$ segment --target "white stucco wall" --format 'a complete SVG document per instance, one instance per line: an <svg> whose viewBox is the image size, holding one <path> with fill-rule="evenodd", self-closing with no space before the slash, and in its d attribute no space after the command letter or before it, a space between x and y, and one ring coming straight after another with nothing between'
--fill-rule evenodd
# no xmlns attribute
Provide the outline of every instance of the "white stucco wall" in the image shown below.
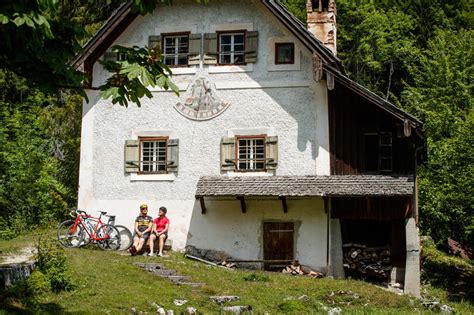
<svg viewBox="0 0 474 315"><path fill-rule="evenodd" d="M176 249L181 249L187 244L205 248L212 246L240 258L251 259L262 258L259 240L263 220L278 220L301 221L296 250L297 258L310 266L319 267L326 265L326 220L321 199L288 202L296 207L284 215L279 202L249 201L249 213L241 214L238 202L217 202L211 205L206 215L201 215L195 200L196 184L200 176L217 175L228 176L220 172L220 139L232 130L239 129L249 130L268 129L279 137L279 164L275 175L329 175L329 151L327 101L327 90L324 82L317 83L311 80L311 54L272 16L257 2L240 0L211 2L208 6L199 6L190 1L174 1L174 5L161 7L152 15L137 18L115 43L125 45L146 45L148 36L168 32L188 31L205 33L233 25L259 31L258 63L242 67L225 67L218 70L204 66L179 71L172 79L183 89L180 97L169 92L155 91L153 99L142 99L142 108L132 105L128 108L112 105L110 101L98 99L96 93L89 93L91 103L84 105L82 128L79 207L93 212L100 209L116 214L118 223L131 226L142 202L150 204L150 214L156 217L158 206L167 206L171 222L170 236ZM124 142L141 133L158 134L170 132L180 141L179 172L175 178L158 181L137 180L137 175L124 174ZM184 99L187 85L200 77L206 77L216 88L217 96L231 104L227 110L217 117L206 121L189 120L178 113L173 106ZM276 69L267 65L274 54L269 43L280 37L295 40L299 64L292 69ZM98 85L108 76L97 63L94 67L94 86ZM234 231L224 237L222 231Z"/></svg>

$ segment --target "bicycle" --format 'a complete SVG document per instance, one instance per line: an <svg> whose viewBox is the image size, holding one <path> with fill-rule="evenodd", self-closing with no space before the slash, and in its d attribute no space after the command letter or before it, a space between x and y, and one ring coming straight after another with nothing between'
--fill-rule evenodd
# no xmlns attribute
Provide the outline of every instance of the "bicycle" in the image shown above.
<svg viewBox="0 0 474 315"><path fill-rule="evenodd" d="M102 223L101 217L107 213L99 210L100 216L96 218L81 210L76 209L71 212L71 216L76 217L75 220L67 220L61 223L58 227L58 240L63 246L72 248L81 246L87 244L92 241L96 243L100 249L104 249L117 250L120 246L121 237L120 233L115 226Z"/></svg>
<svg viewBox="0 0 474 315"><path fill-rule="evenodd" d="M121 237L120 246L118 250L126 250L131 246L133 242L133 238L132 234L128 228L122 225L117 225L115 224L115 220L116 216L112 215L108 215L106 216L110 218L109 219L107 223L108 224L116 227L119 232Z"/></svg>

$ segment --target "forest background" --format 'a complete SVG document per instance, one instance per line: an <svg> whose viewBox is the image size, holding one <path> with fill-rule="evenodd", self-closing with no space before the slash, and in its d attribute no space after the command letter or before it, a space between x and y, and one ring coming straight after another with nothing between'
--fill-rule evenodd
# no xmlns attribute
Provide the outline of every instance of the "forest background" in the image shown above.
<svg viewBox="0 0 474 315"><path fill-rule="evenodd" d="M472 112L473 100L473 5L467 0L337 0L338 55L351 78L424 122L428 148L427 164L419 168L420 184L420 226L423 234L431 236L438 243L444 243L449 236L474 248L474 188L474 117ZM82 97L80 91L59 86L57 82L74 82L76 78L56 64L64 65L80 48L124 0L36 0L7 0L0 3L0 238L10 238L43 225L54 224L67 215L69 209L76 206L77 199L82 108ZM305 0L282 0L301 21L306 22ZM46 22L38 17L45 16ZM9 46L5 42L16 43Z"/></svg>

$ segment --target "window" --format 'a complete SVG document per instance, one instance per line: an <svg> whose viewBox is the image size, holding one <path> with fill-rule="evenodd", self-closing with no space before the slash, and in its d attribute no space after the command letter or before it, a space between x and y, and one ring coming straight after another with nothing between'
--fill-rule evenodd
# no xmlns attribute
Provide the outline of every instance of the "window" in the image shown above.
<svg viewBox="0 0 474 315"><path fill-rule="evenodd" d="M275 43L275 64L294 64L295 60L295 48L294 43Z"/></svg>
<svg viewBox="0 0 474 315"><path fill-rule="evenodd" d="M242 171L264 171L266 162L265 155L265 136L252 137L250 136L248 137L237 137L237 170Z"/></svg>
<svg viewBox="0 0 474 315"><path fill-rule="evenodd" d="M189 34L185 34L163 35L163 49L164 63L169 66L188 66L189 41Z"/></svg>
<svg viewBox="0 0 474 315"><path fill-rule="evenodd" d="M387 172L391 172L393 170L392 159L392 133L388 132L382 132L378 133L365 133L364 136L365 158L365 173Z"/></svg>
<svg viewBox="0 0 474 315"><path fill-rule="evenodd" d="M245 64L245 32L236 32L234 33L218 33L219 45L219 64L227 65L238 64Z"/></svg>
<svg viewBox="0 0 474 315"><path fill-rule="evenodd" d="M167 138L140 138L140 173L167 173Z"/></svg>

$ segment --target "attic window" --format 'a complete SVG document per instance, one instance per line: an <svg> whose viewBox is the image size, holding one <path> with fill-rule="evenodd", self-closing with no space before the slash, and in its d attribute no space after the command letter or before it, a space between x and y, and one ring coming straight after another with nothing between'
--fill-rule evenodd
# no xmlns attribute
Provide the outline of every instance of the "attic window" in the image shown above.
<svg viewBox="0 0 474 315"><path fill-rule="evenodd" d="M295 62L295 48L294 43L275 43L275 64L294 64Z"/></svg>
<svg viewBox="0 0 474 315"><path fill-rule="evenodd" d="M365 165L365 173L376 173L381 172L385 173L393 171L393 163L392 158L393 154L392 145L392 133L388 132L381 132L379 133L365 133L364 136Z"/></svg>
<svg viewBox="0 0 474 315"><path fill-rule="evenodd" d="M322 12L323 11L328 11L329 4L329 0L313 0L312 6L313 4L313 10L316 11Z"/></svg>
<svg viewBox="0 0 474 315"><path fill-rule="evenodd" d="M189 41L189 33L182 33L180 34L173 34L163 35L163 49L164 63L168 66L188 66Z"/></svg>

